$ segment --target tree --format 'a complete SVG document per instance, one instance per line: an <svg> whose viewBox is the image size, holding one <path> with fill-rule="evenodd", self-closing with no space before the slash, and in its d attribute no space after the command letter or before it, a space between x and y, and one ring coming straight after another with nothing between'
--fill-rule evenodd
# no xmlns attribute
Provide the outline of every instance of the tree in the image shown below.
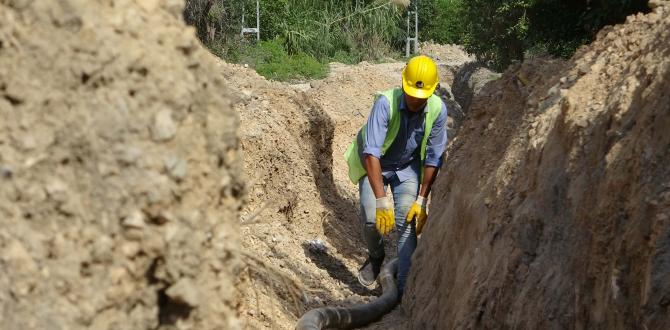
<svg viewBox="0 0 670 330"><path fill-rule="evenodd" d="M184 9L184 19L186 23L195 27L200 40L204 41L211 40L210 31L214 28L208 19L211 8L214 4L214 0L187 0Z"/></svg>
<svg viewBox="0 0 670 330"><path fill-rule="evenodd" d="M592 40L599 29L606 25L624 22L626 15L647 10L648 0L620 0L616 1L598 0L470 0L463 1L460 13L465 23L465 30L463 39L466 49L476 54L479 59L498 69L502 69L514 61L521 61L528 52L543 51L555 56L570 57L578 47Z"/></svg>

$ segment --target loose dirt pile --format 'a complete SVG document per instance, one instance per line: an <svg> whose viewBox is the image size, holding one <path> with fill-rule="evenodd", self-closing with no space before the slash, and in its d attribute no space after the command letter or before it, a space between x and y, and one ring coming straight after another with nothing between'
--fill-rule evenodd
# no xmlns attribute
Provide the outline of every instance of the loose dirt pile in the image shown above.
<svg viewBox="0 0 670 330"><path fill-rule="evenodd" d="M483 328L536 328L669 329L670 322L670 139L670 7L661 4L652 14L630 16L625 24L603 29L593 44L583 48L568 62L537 59L508 70L500 80L488 84L474 100L470 115L450 149L450 155L433 195L432 214L416 254L405 304L411 312L413 327L418 329Z"/></svg>
<svg viewBox="0 0 670 330"><path fill-rule="evenodd" d="M420 43L420 52L432 58L437 62L444 65L449 65L460 66L466 63L475 61L477 59L472 55L467 53L462 46L453 44L449 45L437 44L431 41Z"/></svg>
<svg viewBox="0 0 670 330"><path fill-rule="evenodd" d="M210 54L199 45L192 30L181 23L182 1L111 1L65 0L57 1L2 1L0 7L0 197L0 323L4 329L144 329L166 327L198 329L232 329L240 327L234 314L233 278L240 265L237 215L244 188L239 178L241 166L236 135L238 121L223 93L226 89Z"/></svg>
<svg viewBox="0 0 670 330"><path fill-rule="evenodd" d="M500 78L500 74L494 72L484 67L479 63L475 61L472 61L460 67L457 71L453 79L453 83L451 86L451 90L455 100L457 102L464 112L468 113L472 100L475 95L479 94L489 81L495 80Z"/></svg>

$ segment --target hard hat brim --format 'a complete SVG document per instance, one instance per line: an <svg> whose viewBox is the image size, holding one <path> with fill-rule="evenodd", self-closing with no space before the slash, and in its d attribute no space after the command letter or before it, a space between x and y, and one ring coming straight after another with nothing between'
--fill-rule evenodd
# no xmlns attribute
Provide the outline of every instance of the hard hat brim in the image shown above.
<svg viewBox="0 0 670 330"><path fill-rule="evenodd" d="M414 87L410 85L403 78L403 91L407 94L413 97L421 99L428 99L433 93L435 89L437 84L436 84L430 89L422 89Z"/></svg>

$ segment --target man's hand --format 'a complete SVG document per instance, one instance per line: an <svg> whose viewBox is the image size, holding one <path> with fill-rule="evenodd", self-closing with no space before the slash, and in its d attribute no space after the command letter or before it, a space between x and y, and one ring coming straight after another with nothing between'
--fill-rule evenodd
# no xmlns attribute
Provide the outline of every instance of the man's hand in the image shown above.
<svg viewBox="0 0 670 330"><path fill-rule="evenodd" d="M407 215L406 220L409 223L416 219L416 234L419 235L422 231L422 229L427 219L427 215L426 206L427 200L423 197L419 195L416 200L411 207Z"/></svg>
<svg viewBox="0 0 670 330"><path fill-rule="evenodd" d="M376 214L375 221L376 227L378 231L381 235L387 235L393 228L395 224L393 207L389 201L387 197L384 197L376 199Z"/></svg>
<svg viewBox="0 0 670 330"><path fill-rule="evenodd" d="M366 155L364 163L372 190L376 197L376 209L375 222L376 228L381 235L386 235L392 230L395 224L393 206L385 195L381 167L379 159L370 155Z"/></svg>

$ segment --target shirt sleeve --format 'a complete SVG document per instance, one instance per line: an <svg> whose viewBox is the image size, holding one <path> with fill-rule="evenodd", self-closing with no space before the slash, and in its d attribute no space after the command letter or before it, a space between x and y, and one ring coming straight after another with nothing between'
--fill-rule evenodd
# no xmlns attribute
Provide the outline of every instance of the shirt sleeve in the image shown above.
<svg viewBox="0 0 670 330"><path fill-rule="evenodd" d="M390 106L386 96L379 96L374 104L367 122L367 128L363 153L371 155L377 158L380 158L383 144L386 137L388 126L388 120L390 112Z"/></svg>
<svg viewBox="0 0 670 330"><path fill-rule="evenodd" d="M442 104L442 110L433 125L426 145L426 157L424 165L426 166L441 167L442 163L442 156L445 150L447 142L447 132L446 128L447 118L447 108L443 101Z"/></svg>

